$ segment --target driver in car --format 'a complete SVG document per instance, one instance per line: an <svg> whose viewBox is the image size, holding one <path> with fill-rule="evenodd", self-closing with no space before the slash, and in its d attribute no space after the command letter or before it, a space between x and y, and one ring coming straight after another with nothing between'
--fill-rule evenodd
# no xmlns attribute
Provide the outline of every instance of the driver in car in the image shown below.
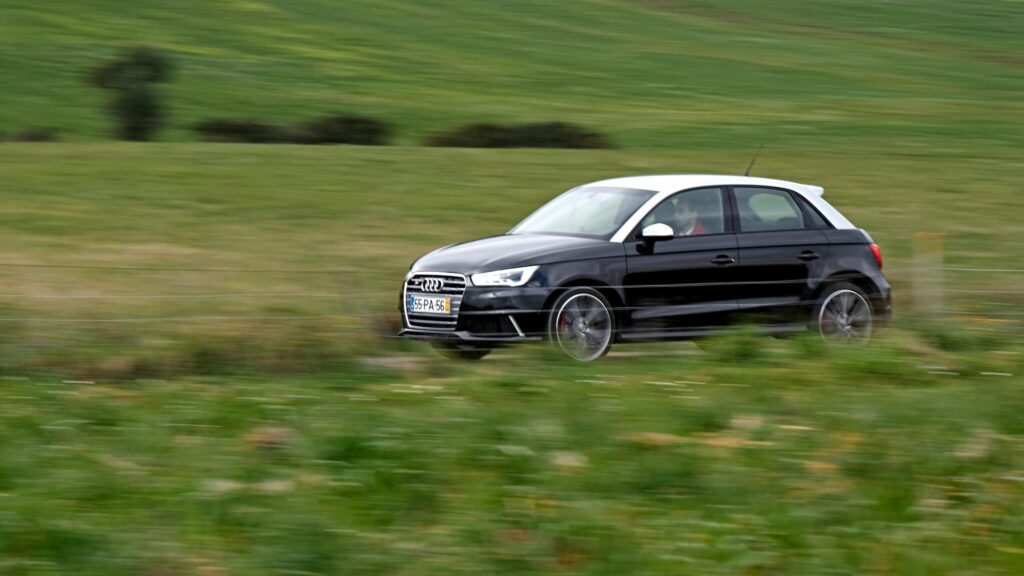
<svg viewBox="0 0 1024 576"><path fill-rule="evenodd" d="M689 236L702 234L706 234L707 230L703 227L700 221L699 213L690 206L690 199L685 196L679 200L675 206L674 216L676 233L677 236Z"/></svg>

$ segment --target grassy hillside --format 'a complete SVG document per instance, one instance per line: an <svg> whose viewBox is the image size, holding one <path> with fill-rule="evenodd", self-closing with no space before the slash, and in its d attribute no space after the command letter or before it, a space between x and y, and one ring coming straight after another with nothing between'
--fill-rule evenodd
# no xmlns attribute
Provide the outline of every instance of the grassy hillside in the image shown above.
<svg viewBox="0 0 1024 576"><path fill-rule="evenodd" d="M425 132L465 121L568 120L606 130L625 147L756 146L757 141L847 144L854 141L893 151L913 141L939 146L966 138L983 141L995 149L1021 144L1024 83L1024 4L999 0L966 3L953 0L884 2L851 0L759 2L748 0L582 0L563 4L536 0L508 3L437 0L304 0L160 1L60 0L46 3L6 0L0 10L0 77L4 82L0 132L32 125L56 126L81 139L102 138L107 133L100 92L82 85L83 71L123 46L144 43L170 51L179 65L177 80L166 88L177 128L163 135L170 140L190 137L181 128L203 118L231 116L291 120L337 109L377 115L398 123L404 143L416 142Z"/></svg>
<svg viewBox="0 0 1024 576"><path fill-rule="evenodd" d="M669 152L447 150L443 149L167 144L43 144L27 146L3 145L0 167L7 179L5 206L0 214L0 262L187 268L358 269L372 291L398 283L411 261L433 247L503 232L557 193L581 183L622 174L684 172L737 172L748 160L743 150L729 153L691 149ZM1024 210L1017 184L1021 154L986 159L978 149L963 148L947 153L916 149L897 156L870 151L789 148L764 152L754 173L826 186L826 197L860 227L867 229L884 248L889 274L900 280L911 264L913 234L921 231L947 233L946 265L960 268L1013 268L1021 242L1016 236ZM950 274L950 288L1013 288L1015 278L975 274ZM81 273L71 269L59 273L73 277ZM29 280L23 288L41 285Z"/></svg>

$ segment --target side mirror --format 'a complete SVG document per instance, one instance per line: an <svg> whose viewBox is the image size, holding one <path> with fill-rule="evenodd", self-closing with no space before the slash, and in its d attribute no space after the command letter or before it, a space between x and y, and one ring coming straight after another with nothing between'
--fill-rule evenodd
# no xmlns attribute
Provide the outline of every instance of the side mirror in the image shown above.
<svg viewBox="0 0 1024 576"><path fill-rule="evenodd" d="M642 238L649 243L667 240L674 238L675 234L673 230L669 225L662 223L655 223L643 228L641 234Z"/></svg>

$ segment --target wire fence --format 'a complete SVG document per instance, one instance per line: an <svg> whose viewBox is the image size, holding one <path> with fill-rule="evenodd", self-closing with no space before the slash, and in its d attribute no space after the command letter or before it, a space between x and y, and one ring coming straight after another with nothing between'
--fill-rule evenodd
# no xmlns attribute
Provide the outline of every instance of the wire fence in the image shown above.
<svg viewBox="0 0 1024 576"><path fill-rule="evenodd" d="M137 378L192 373L220 373L226 369L309 370L340 366L343 360L405 349L399 333L405 324L398 300L405 274L385 278L363 268L293 268L210 266L149 266L0 262L0 270L26 270L14 277L36 279L28 270L40 270L41 284L21 282L0 293L0 374L55 370L83 378ZM971 266L925 266L915 260L916 266L889 266L883 272L898 285L897 302L916 303L915 282L922 277L940 279L935 293L948 294L958 308L946 307L942 311L956 320L977 316L977 321L966 324L972 334L992 334L1001 339L1015 336L1024 325L1024 314L1016 307L1024 294L1017 277L1024 269ZM807 277L772 280L662 283L603 287L624 293L676 287L706 294L761 286L766 294L797 293L791 284L808 284ZM653 302L627 298L628 305L611 306L626 318ZM541 340L548 334L544 325L515 327L528 340ZM97 286L82 282L72 270L107 272ZM817 300L795 298L774 300L770 305L810 308ZM723 329L721 325L687 325L687 333L713 334ZM509 332L490 332L486 321L473 331L474 336L506 338ZM273 275L272 287L243 275ZM179 280L161 275L177 273L210 275ZM545 314L549 310L515 308L504 312ZM648 319L641 322L657 333L660 319ZM735 311L756 315L759 310L737 304ZM938 271L957 281L944 283ZM681 309L677 313L699 312L699 308ZM905 306L897 305L900 316Z"/></svg>
<svg viewBox="0 0 1024 576"><path fill-rule="evenodd" d="M241 273L278 274L309 274L318 275L343 274L355 272L354 268L324 269L274 269L215 267L204 268L186 267L124 266L50 263L24 263L0 262L0 267L17 268L85 269L96 270L125 271L192 272Z"/></svg>
<svg viewBox="0 0 1024 576"><path fill-rule="evenodd" d="M0 262L0 267L15 268L89 269L94 270L127 271L184 272L213 273L239 273L315 275L349 274L359 271L355 268L308 269L237 268L231 267L177 267L100 265L53 263L26 263ZM1024 269L1006 268L962 267L938 267L937 269L943 271L989 273L1024 273ZM913 272L917 269L913 267L900 267L894 268L888 267L885 271L898 273Z"/></svg>
<svg viewBox="0 0 1024 576"><path fill-rule="evenodd" d="M333 314L180 314L126 317L94 317L0 316L0 323L25 323L29 324L58 323L79 324L181 322L286 321L369 319L376 314L364 308ZM242 292L236 291L189 293L162 292L117 294L107 293L0 293L1 300L84 301L210 300L265 299L276 299L340 301L349 297L341 292L304 292L300 291L266 292ZM344 276L348 282L358 275L355 268L310 269L303 268L180 267L107 265L57 263L34 263L0 262L0 268L104 270L122 272L168 272L338 276ZM676 288L686 289L733 288L748 286L762 286L769 288L795 283L806 284L808 279L795 279L764 281L740 281L633 284L621 286L604 286L611 289L634 290ZM983 296L1011 296L1024 295L1024 289L962 288L942 288L936 290L943 293ZM1011 275L1024 273L1024 269L972 267L936 267L939 271L979 274ZM890 276L913 275L921 270L915 267L897 267L884 270ZM992 311L988 314L994 316L1019 316L1020 312ZM811 300L784 302L786 306L807 305ZM630 311L642 306L618 306L615 310ZM517 309L517 312L539 312L543 311Z"/></svg>

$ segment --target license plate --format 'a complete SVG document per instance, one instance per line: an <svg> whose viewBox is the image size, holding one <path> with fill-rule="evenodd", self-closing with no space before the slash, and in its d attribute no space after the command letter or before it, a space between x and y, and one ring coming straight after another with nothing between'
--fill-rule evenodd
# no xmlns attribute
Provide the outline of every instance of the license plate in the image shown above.
<svg viewBox="0 0 1024 576"><path fill-rule="evenodd" d="M451 315L451 301L450 297L444 296L428 296L409 294L407 304L408 312L413 313L430 314Z"/></svg>

